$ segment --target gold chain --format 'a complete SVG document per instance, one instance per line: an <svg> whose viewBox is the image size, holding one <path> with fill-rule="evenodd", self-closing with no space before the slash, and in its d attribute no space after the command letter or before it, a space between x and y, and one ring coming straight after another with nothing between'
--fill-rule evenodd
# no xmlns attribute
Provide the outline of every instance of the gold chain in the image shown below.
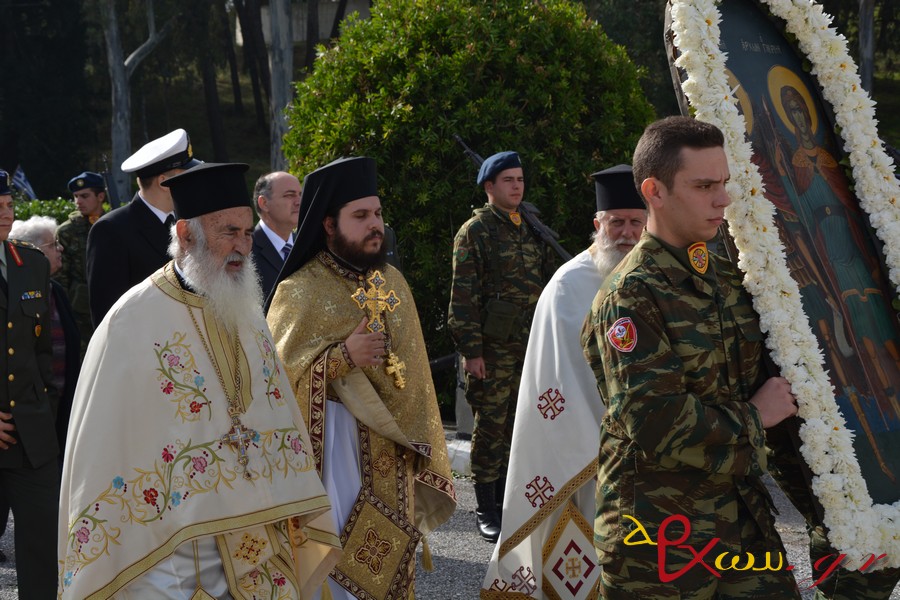
<svg viewBox="0 0 900 600"><path fill-rule="evenodd" d="M251 475L247 468L249 460L246 454L246 448L249 443L248 439L257 433L243 426L239 418L243 411L238 402L242 386L242 378L240 370L240 348L238 331L234 335L234 377L235 391L233 397L229 397L228 391L220 368L202 332L190 306L187 301L184 289L179 284L179 289L182 300L186 307L194 327L217 376L228 404L228 413L232 426L228 433L222 436L221 441L231 445L238 451L239 456L238 461L242 468L244 478L250 480Z"/></svg>

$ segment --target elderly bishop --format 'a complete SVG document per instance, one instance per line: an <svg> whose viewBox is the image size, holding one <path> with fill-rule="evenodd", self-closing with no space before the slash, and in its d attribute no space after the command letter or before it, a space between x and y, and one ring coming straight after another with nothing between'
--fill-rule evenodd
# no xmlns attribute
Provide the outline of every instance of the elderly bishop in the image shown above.
<svg viewBox="0 0 900 600"><path fill-rule="evenodd" d="M444 437L423 337L412 294L400 271L386 264L381 201L377 195L375 162L369 157L339 159L309 174L304 181L297 241L278 278L267 317L310 431L315 460L334 509L334 525L340 529L345 554L330 575L324 598L404 599L413 597L416 547L423 536L450 517L455 507L455 496Z"/></svg>
<svg viewBox="0 0 900 600"><path fill-rule="evenodd" d="M262 313L261 294L250 254L254 218L244 178L247 165L206 163L167 180L178 219L171 229L171 261L119 298L99 325L89 345L72 410L61 493L59 540L59 591L62 598L308 598L338 560L340 543L328 512L331 505L316 471L308 434Z"/></svg>

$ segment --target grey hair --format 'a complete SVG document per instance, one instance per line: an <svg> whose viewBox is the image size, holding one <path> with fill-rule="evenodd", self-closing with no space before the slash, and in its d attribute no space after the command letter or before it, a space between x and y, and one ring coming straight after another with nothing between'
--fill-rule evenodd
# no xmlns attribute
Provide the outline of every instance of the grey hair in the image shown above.
<svg viewBox="0 0 900 600"><path fill-rule="evenodd" d="M600 233L600 229L598 228L591 233L590 238L590 242L595 242L597 238ZM597 211L594 216L594 219L601 221L606 212L607 211Z"/></svg>
<svg viewBox="0 0 900 600"><path fill-rule="evenodd" d="M176 223L170 227L170 240L168 248L168 254L177 261L185 256L186 251L176 233ZM204 231L200 221L200 217L194 217L196 218L186 219L190 233L197 244L205 244L206 242Z"/></svg>
<svg viewBox="0 0 900 600"><path fill-rule="evenodd" d="M271 196L273 188L273 182L277 175L282 174L281 170L264 174L259 177L255 184L253 192L253 201L258 213L259 211L259 197L262 196L271 201Z"/></svg>
<svg viewBox="0 0 900 600"><path fill-rule="evenodd" d="M43 244L45 235L49 234L54 240L55 238L58 225L56 220L52 217L37 215L33 215L26 221L18 220L14 221L8 237L12 239L16 239L30 243L36 246Z"/></svg>

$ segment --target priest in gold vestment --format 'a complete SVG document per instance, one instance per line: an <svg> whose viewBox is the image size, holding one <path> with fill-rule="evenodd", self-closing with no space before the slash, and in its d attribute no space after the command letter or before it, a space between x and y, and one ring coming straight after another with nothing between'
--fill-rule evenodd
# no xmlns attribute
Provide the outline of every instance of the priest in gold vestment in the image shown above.
<svg viewBox="0 0 900 600"><path fill-rule="evenodd" d="M310 598L339 558L339 540L328 511L330 503L315 470L311 443L262 313L262 300L251 258L252 210L243 175L248 166L205 164L169 179L177 216L169 252L175 259L127 292L106 315L91 340L77 387L71 416L60 499L58 592L62 598L301 600Z"/></svg>
<svg viewBox="0 0 900 600"><path fill-rule="evenodd" d="M415 554L420 539L451 516L456 503L444 436L424 342L413 296L401 273L384 262L384 226L376 185L375 162L368 157L338 159L305 177L297 242L283 267L269 302L267 320L309 429L316 465L332 503L335 526L339 529L344 552L320 597L337 600L346 598L413 600L414 594Z"/></svg>

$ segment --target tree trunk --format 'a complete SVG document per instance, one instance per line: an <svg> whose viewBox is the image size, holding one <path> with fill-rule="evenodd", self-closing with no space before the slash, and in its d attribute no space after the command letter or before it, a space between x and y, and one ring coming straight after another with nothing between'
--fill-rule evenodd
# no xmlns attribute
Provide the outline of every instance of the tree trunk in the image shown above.
<svg viewBox="0 0 900 600"><path fill-rule="evenodd" d="M340 24L344 17L346 12L347 0L340 0L336 11L335 16L329 38L333 40L339 37L340 31Z"/></svg>
<svg viewBox="0 0 900 600"><path fill-rule="evenodd" d="M250 20L247 14L247 9L243 0L235 0L235 6L241 26L243 41L243 52L245 64L249 72L257 122L261 130L265 130L266 125L265 120L265 111L262 100L262 93L260 87L258 68L258 62L255 52L255 45L250 36Z"/></svg>
<svg viewBox="0 0 900 600"><path fill-rule="evenodd" d="M225 128L221 112L218 91L216 85L216 79L215 66L208 52L204 52L201 59L201 68L207 117L213 150L213 161L218 162L228 162L227 150L224 132Z"/></svg>
<svg viewBox="0 0 900 600"><path fill-rule="evenodd" d="M231 24L228 14L222 6L213 6L213 10L217 11L220 16L225 34L226 38L224 41L227 59L229 64L235 111L235 115L243 115L244 111L236 55L233 42L234 31Z"/></svg>
<svg viewBox="0 0 900 600"><path fill-rule="evenodd" d="M245 0L246 13L248 28L244 39L246 44L249 37L254 46L254 55L257 60L258 71L261 85L268 100L271 92L271 85L268 60L268 54L266 46L262 27L261 10L261 6L259 0Z"/></svg>
<svg viewBox="0 0 900 600"><path fill-rule="evenodd" d="M307 25L306 48L305 68L311 72L316 55L316 46L319 40L319 23L318 0L308 0L307 9Z"/></svg>
<svg viewBox="0 0 900 600"><path fill-rule="evenodd" d="M148 31L148 38L123 61L123 53L114 0L105 0L103 4L106 17L104 31L111 85L112 107L111 139L113 164L110 170L110 179L111 205L116 206L128 201L130 187L129 176L121 171L121 164L131 154L130 131L131 120L130 103L130 80L137 67L169 33L177 16L171 18L161 30L156 31L153 0L145 0L145 8Z"/></svg>
<svg viewBox="0 0 900 600"><path fill-rule="evenodd" d="M859 0L859 39L860 47L859 52L860 74L862 86L871 94L873 84L874 62L874 0Z"/></svg>
<svg viewBox="0 0 900 600"><path fill-rule="evenodd" d="M121 164L131 154L130 133L130 101L129 82L124 60L115 4L115 0L105 0L105 13L107 18L104 29L111 88L111 129L112 163L107 184L109 189L111 206L116 207L128 200L130 187L129 177L121 171Z"/></svg>
<svg viewBox="0 0 900 600"><path fill-rule="evenodd" d="M293 43L291 9L290 0L269 0L271 31L271 71L272 77L270 125L270 158L272 171L284 170L286 164L282 148L283 137L287 130L287 120L284 112L292 98L293 52Z"/></svg>

